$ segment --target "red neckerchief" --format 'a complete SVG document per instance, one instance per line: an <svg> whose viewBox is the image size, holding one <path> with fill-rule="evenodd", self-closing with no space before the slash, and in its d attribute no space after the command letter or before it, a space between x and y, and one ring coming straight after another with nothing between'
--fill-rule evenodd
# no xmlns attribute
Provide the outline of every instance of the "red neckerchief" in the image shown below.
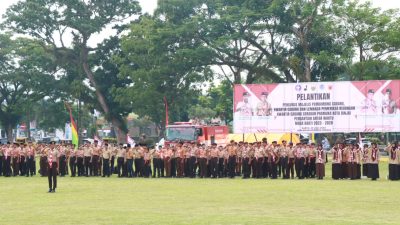
<svg viewBox="0 0 400 225"><path fill-rule="evenodd" d="M53 151L50 151L49 160L48 158L49 167L52 168L52 165L53 161L52 163L53 155Z"/></svg>
<svg viewBox="0 0 400 225"><path fill-rule="evenodd" d="M334 160L337 160L338 158L338 151L336 147L334 150Z"/></svg>
<svg viewBox="0 0 400 225"><path fill-rule="evenodd" d="M395 160L397 155L396 152L397 147L393 146L391 150L391 159L394 160Z"/></svg>
<svg viewBox="0 0 400 225"><path fill-rule="evenodd" d="M318 150L318 159L321 160L322 160L322 150Z"/></svg>
<svg viewBox="0 0 400 225"><path fill-rule="evenodd" d="M372 161L375 161L377 157L377 150L378 149L374 148L372 150L372 154L371 158L372 156Z"/></svg>

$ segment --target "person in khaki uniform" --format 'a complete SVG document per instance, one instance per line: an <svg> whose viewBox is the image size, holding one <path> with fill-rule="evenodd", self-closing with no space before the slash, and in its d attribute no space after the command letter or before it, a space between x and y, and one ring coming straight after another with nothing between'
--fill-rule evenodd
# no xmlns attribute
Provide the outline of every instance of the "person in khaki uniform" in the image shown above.
<svg viewBox="0 0 400 225"><path fill-rule="evenodd" d="M287 170L288 162L288 158L289 146L288 148L287 143L284 139L282 142L282 145L279 151L279 155L280 161L279 159L281 170L281 174L283 179L289 179L289 174Z"/></svg>
<svg viewBox="0 0 400 225"><path fill-rule="evenodd" d="M349 155L353 146L351 143L349 146L346 146L342 144L340 148L340 149L342 152L342 179L346 179L349 178L349 173L348 175L349 168L348 170L349 165L348 158L349 160Z"/></svg>
<svg viewBox="0 0 400 225"><path fill-rule="evenodd" d="M379 150L376 143L373 143L370 151L369 152L369 158L368 156L369 166L368 171L369 177L370 179L375 181L376 180L379 178L379 165L380 157Z"/></svg>
<svg viewBox="0 0 400 225"><path fill-rule="evenodd" d="M231 143L227 146L228 154L228 174L229 178L234 178L236 174L235 173L236 164L237 152L237 147L235 143L236 142L231 141Z"/></svg>
<svg viewBox="0 0 400 225"><path fill-rule="evenodd" d="M150 152L152 156L153 166L153 174L152 176L153 178L158 177L158 178L161 177L161 165L162 161L160 153L160 151L158 151L155 149L154 149L150 151Z"/></svg>
<svg viewBox="0 0 400 225"><path fill-rule="evenodd" d="M399 161L398 151L399 153L398 144L396 143L391 143L393 144L389 144L385 149L386 152L388 152L389 158L389 172L388 179L393 181L395 180L399 180L399 173L398 169Z"/></svg>
<svg viewBox="0 0 400 225"><path fill-rule="evenodd" d="M286 169L286 173L288 178L289 178L289 174L291 179L294 179L294 173L295 155L295 148L293 147L293 143L290 142L288 147L287 149L288 159L288 163Z"/></svg>
<svg viewBox="0 0 400 225"><path fill-rule="evenodd" d="M358 147L353 145L347 148L347 150L348 152L346 156L347 156L347 173L349 179L354 180L357 178L357 151Z"/></svg>
<svg viewBox="0 0 400 225"><path fill-rule="evenodd" d="M369 164L368 160L369 154L370 149L367 144L364 144L362 152L362 164L363 162L362 169L362 174L364 177L368 177L368 170Z"/></svg>
<svg viewBox="0 0 400 225"><path fill-rule="evenodd" d="M242 148L241 155L242 153L242 165L243 179L246 179L250 178L250 174L251 172L250 167L250 163L249 148L243 145Z"/></svg>
<svg viewBox="0 0 400 225"><path fill-rule="evenodd" d="M331 151L333 155L332 164L332 179L337 180L337 179L341 179L342 175L342 171L341 173L342 167L342 152L339 148L339 144L335 145Z"/></svg>
<svg viewBox="0 0 400 225"><path fill-rule="evenodd" d="M135 177L134 176L133 166L134 156L133 150L130 145L131 144L127 144L126 162L127 164L127 176L131 178Z"/></svg>
<svg viewBox="0 0 400 225"><path fill-rule="evenodd" d="M218 176L219 178L223 178L225 175L225 170L224 172L225 165L225 161L224 157L225 153L224 153L225 151L223 146L218 146Z"/></svg>
<svg viewBox="0 0 400 225"><path fill-rule="evenodd" d="M242 170L241 171L242 167L242 151L243 147L241 143L237 144L237 143L234 144L238 147L236 148L237 150L236 167L235 169L236 175L237 176L241 176Z"/></svg>
<svg viewBox="0 0 400 225"><path fill-rule="evenodd" d="M322 144L320 144L317 146L316 157L316 176L318 180L322 180L324 178L325 174L325 163L326 158L325 156L325 152L323 149Z"/></svg>
<svg viewBox="0 0 400 225"><path fill-rule="evenodd" d="M183 177L184 169L184 152L183 143L181 142L179 143L178 144L176 150L176 160L177 176L178 178L182 178ZM158 160L154 158L153 160Z"/></svg>
<svg viewBox="0 0 400 225"><path fill-rule="evenodd" d="M106 142L104 148L102 152L103 164L103 173L102 177L106 177L104 176L110 177L110 171L111 173L110 166L111 152L111 148L109 147L107 143Z"/></svg>
<svg viewBox="0 0 400 225"><path fill-rule="evenodd" d="M215 143L213 143L209 151L209 156L210 174L212 178L217 178L218 176L218 167L217 169L218 161L218 155L217 144Z"/></svg>

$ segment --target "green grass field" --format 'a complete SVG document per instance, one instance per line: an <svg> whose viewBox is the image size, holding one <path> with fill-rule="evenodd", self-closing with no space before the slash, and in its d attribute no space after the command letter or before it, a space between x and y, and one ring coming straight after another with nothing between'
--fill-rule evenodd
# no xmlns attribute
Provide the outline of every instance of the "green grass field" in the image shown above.
<svg viewBox="0 0 400 225"><path fill-rule="evenodd" d="M58 188L55 194L47 193L47 178L33 177L0 178L0 225L17 224L400 224L399 202L400 196L400 182L393 182L386 180L387 164L383 162L380 166L381 180L374 182L365 179L356 181L344 180L334 181L330 179L330 164L326 166L328 178L322 181L314 180L261 180L223 179L175 179L113 178L74 178L66 177L58 179Z"/></svg>

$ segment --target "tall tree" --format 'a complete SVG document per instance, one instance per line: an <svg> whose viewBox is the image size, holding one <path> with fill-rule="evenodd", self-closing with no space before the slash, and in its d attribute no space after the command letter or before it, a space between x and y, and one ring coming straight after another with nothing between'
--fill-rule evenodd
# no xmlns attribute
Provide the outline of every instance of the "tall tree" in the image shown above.
<svg viewBox="0 0 400 225"><path fill-rule="evenodd" d="M55 85L56 81L54 77L55 68L52 66L53 58L42 49L38 42L23 38L13 39L8 34L1 34L0 37L0 110L0 121L6 130L8 141L13 142L13 128L20 122L26 111L30 106L46 96L52 95L55 89L49 88Z"/></svg>
<svg viewBox="0 0 400 225"><path fill-rule="evenodd" d="M72 64L81 69L90 83L90 86L94 89L95 95L101 110L112 123L117 132L118 142L125 142L126 134L126 127L120 115L113 113L111 107L102 91L93 71L94 65L90 64L90 55L95 54L98 48L90 47L89 41L94 35L99 33L108 27L126 22L126 19L130 18L140 12L140 8L137 1L131 0L90 0L86 1L78 0L22 0L10 7L7 11L5 24L8 28L17 33L31 36L44 42L46 50L61 58L70 65ZM72 37L72 43L69 45L67 39Z"/></svg>
<svg viewBox="0 0 400 225"><path fill-rule="evenodd" d="M163 131L165 123L165 115L164 98L168 105L170 117L171 121L187 120L188 116L187 109L192 100L200 91L199 85L210 78L209 70L202 61L208 54L207 50L192 39L192 37L185 28L181 28L168 22L143 15L137 23L132 24L128 34L122 40L122 51L121 55L115 57L117 64L118 62L121 76L133 82L125 87L117 88L116 91L121 104L126 105L132 105L133 112L141 116L147 116L156 123L159 129Z"/></svg>

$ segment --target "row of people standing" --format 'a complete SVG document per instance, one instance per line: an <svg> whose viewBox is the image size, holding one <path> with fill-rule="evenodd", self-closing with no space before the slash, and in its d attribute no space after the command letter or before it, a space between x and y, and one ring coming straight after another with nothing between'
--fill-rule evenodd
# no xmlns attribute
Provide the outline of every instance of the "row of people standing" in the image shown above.
<svg viewBox="0 0 400 225"><path fill-rule="evenodd" d="M241 176L245 178L270 178L275 179L279 177L287 179L296 177L300 179L309 178L323 179L325 175L325 165L327 161L327 153L322 149L322 145L288 144L284 141L280 145L275 142L269 144L264 139L262 142L252 143L241 142L237 143L233 142L224 147L215 145L208 146L191 143L179 143L175 146L161 148L160 150L150 149L145 146L118 146L105 144L101 146L96 143L82 145L76 150L70 145L34 145L30 144L22 145L17 144L0 146L1 175L9 176L26 175L34 175L36 170L35 157L40 158L40 166L39 173L43 176L47 176L48 153L52 148L57 150L58 154L59 169L58 174L63 177L68 174L69 168L71 176L110 176L114 173L121 177L192 177L209 177L216 178ZM364 145L364 150L357 145L337 144L332 150L332 179L360 179L362 175L374 180L379 178L379 163L380 155L376 143L369 147ZM400 176L400 152L398 144L394 143L385 148L389 155L389 180L398 180Z"/></svg>

